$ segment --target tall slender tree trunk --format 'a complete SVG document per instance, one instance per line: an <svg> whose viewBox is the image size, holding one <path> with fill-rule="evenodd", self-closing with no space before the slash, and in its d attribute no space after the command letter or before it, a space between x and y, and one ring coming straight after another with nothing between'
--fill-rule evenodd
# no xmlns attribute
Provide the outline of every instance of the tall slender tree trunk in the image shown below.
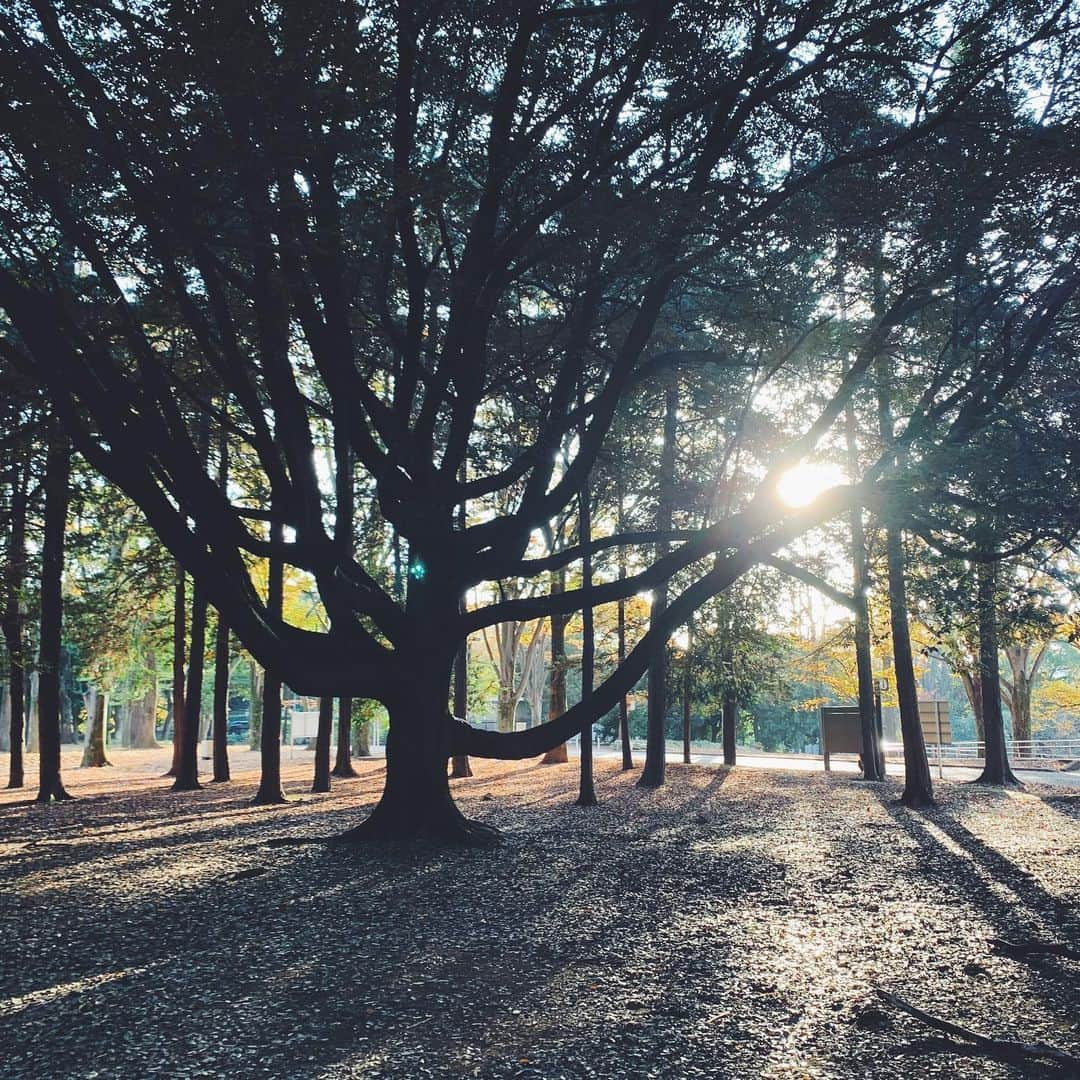
<svg viewBox="0 0 1080 1080"><path fill-rule="evenodd" d="M187 651L186 610L186 579L183 569L177 564L174 589L173 624L172 693L172 758L170 768L165 775L175 777L179 775L181 764L183 729L186 714L185 699L185 662Z"/></svg>
<svg viewBox="0 0 1080 1080"><path fill-rule="evenodd" d="M26 569L27 470L24 462L17 462L12 470L11 515L9 525L6 565L3 576L4 593L3 632L9 663L8 697L10 748L8 788L17 789L24 786L24 750L26 702L25 643L24 639L22 598Z"/></svg>
<svg viewBox="0 0 1080 1080"><path fill-rule="evenodd" d="M619 700L618 711L622 761L622 771L632 770L634 765L629 727L629 711L627 694L622 694ZM625 600L620 598L617 604L617 659L620 666L625 662L627 641ZM623 474L621 468L617 471L617 484L618 516L617 529L619 533L625 532L624 487ZM625 579L627 570L625 549L621 544L618 548L618 577L620 581Z"/></svg>
<svg viewBox="0 0 1080 1080"><path fill-rule="evenodd" d="M893 645L893 659L905 763L905 785L901 800L905 806L915 807L933 804L933 789L920 717L908 619L905 577L905 564L901 533L903 514L896 485L891 485L885 495L886 503L882 517L885 526L890 622ZM879 429L883 446L892 449L894 438L889 360L884 350L879 350L875 360L875 368ZM879 314L883 308L881 275L879 270L875 279L875 309Z"/></svg>
<svg viewBox="0 0 1080 1080"><path fill-rule="evenodd" d="M455 659L453 675L453 714L460 719L467 719L468 703L467 641L461 646ZM468 755L454 755L451 760L450 778L467 778L473 775Z"/></svg>
<svg viewBox="0 0 1080 1080"><path fill-rule="evenodd" d="M997 563L981 562L976 565L979 638L979 679L985 734L985 766L976 783L999 786L1020 785L1009 764L1002 711L996 607Z"/></svg>
<svg viewBox="0 0 1080 1080"><path fill-rule="evenodd" d="M190 652L187 683L184 697L185 705L182 731L180 760L172 790L177 791L199 790L202 786L198 778L198 753L205 657L208 604L205 591L196 580L192 600L190 634Z"/></svg>
<svg viewBox="0 0 1080 1080"><path fill-rule="evenodd" d="M890 523L886 528L886 548L891 629L892 633L894 670L900 715L901 732L905 762L905 785L901 800L905 806L914 807L933 805L933 789L918 704L917 689L909 630L903 553L899 529Z"/></svg>
<svg viewBox="0 0 1080 1080"><path fill-rule="evenodd" d="M691 707L693 636L693 621L692 616L687 625L687 647L684 655L682 697L682 706L683 764L691 764Z"/></svg>
<svg viewBox="0 0 1080 1080"><path fill-rule="evenodd" d="M74 718L72 707L71 696L68 689L70 685L71 663L70 651L62 646L60 656L59 693L60 701L61 743L73 743L75 739Z"/></svg>
<svg viewBox="0 0 1080 1080"><path fill-rule="evenodd" d="M230 632L226 621L219 611L217 621L214 656L212 781L217 783L228 782L231 776L228 749L229 684L230 680ZM227 492L229 460L228 427L222 424L219 442L219 485L223 492ZM227 402L223 402L223 407L227 408Z"/></svg>
<svg viewBox="0 0 1080 1080"><path fill-rule="evenodd" d="M868 781L881 781L885 779L885 760L877 730L868 594L869 574L862 507L855 507L850 514L850 529L855 623L854 627L857 679L857 695L861 733L863 778ZM849 481L854 482L862 475L859 458L857 417L853 402L849 399L845 407L844 428ZM838 264L841 311L845 328L847 324L847 306L844 249L841 241L838 245ZM850 366L845 358L842 370L846 376Z"/></svg>
<svg viewBox="0 0 1080 1080"><path fill-rule="evenodd" d="M39 739L40 729L38 717L39 711L39 671L36 666L29 672L28 681L26 735L25 745L28 753L39 753L40 749Z"/></svg>
<svg viewBox="0 0 1080 1080"><path fill-rule="evenodd" d="M55 427L51 430L46 465L43 543L41 556L39 693L38 710L39 742L39 786L37 801L43 803L70 798L61 779L60 742L60 670L63 610L62 584L70 473L70 445Z"/></svg>
<svg viewBox="0 0 1080 1080"><path fill-rule="evenodd" d="M352 697L340 697L339 702L339 708L335 765L332 770L332 775L338 777L354 777L358 775L351 762L351 727Z"/></svg>
<svg viewBox="0 0 1080 1080"><path fill-rule="evenodd" d="M565 648L565 631L568 621L568 615L552 614L550 618L551 630L550 652L551 660L551 674L549 698L549 719L555 719L566 712L566 680L567 662ZM561 764L569 761L566 744L562 743L548 751L541 757L541 764ZM565 571L561 570L552 587L552 594L563 592L565 588Z"/></svg>
<svg viewBox="0 0 1080 1080"><path fill-rule="evenodd" d="M592 603L586 599L582 613L581 701L585 701L592 695L594 686L595 649L594 612ZM582 731L580 737L580 770L579 793L576 805L585 807L597 805L594 781L592 724L588 724ZM582 564L582 589L589 590L592 586L591 525L590 483L586 477L579 494L579 535L583 547Z"/></svg>
<svg viewBox="0 0 1080 1080"><path fill-rule="evenodd" d="M665 780L668 653L666 640L657 639L648 672L646 759L637 785L645 787L660 787ZM671 375L665 393L664 443L661 454L659 480L659 502L657 516L657 531L664 532L671 531L673 514L678 400L678 385ZM668 589L665 582L654 589L650 612L650 626L666 610ZM667 554L671 545L664 540L656 545L657 558Z"/></svg>
<svg viewBox="0 0 1080 1080"><path fill-rule="evenodd" d="M261 741L262 706L263 696L264 674L263 669L252 659L249 666L249 749L258 749Z"/></svg>
<svg viewBox="0 0 1080 1080"><path fill-rule="evenodd" d="M458 719L467 720L468 708L468 640L466 639L462 644L455 658L453 673L453 713ZM473 775L470 763L467 755L454 755L451 760L450 778L467 778ZM463 532L467 526L467 505L463 499L457 509L457 522L458 530ZM462 483L467 482L467 462L463 461L459 478ZM459 604L459 610L464 612L465 602L464 596Z"/></svg>
<svg viewBox="0 0 1080 1080"><path fill-rule="evenodd" d="M255 805L272 805L287 802L281 783L280 764L280 746L282 721L281 680L272 669L267 669L264 674L260 743L261 759L260 785L254 800ZM271 558L269 568L268 597L268 612L271 618L281 618L283 603L283 565L280 559ZM270 531L272 540L283 541L283 531L275 512Z"/></svg>
<svg viewBox="0 0 1080 1080"><path fill-rule="evenodd" d="M228 782L231 777L228 749L228 731L230 676L230 632L224 617L218 614L215 645L213 703L213 750L212 754L213 782Z"/></svg>
<svg viewBox="0 0 1080 1080"><path fill-rule="evenodd" d="M107 695L98 687L93 687L86 696L87 726L81 768L111 766L106 756L106 741Z"/></svg>
<svg viewBox="0 0 1080 1080"><path fill-rule="evenodd" d="M723 758L725 765L732 766L736 765L736 754L738 711L738 700L734 693L729 691L724 694L722 701L722 736Z"/></svg>
<svg viewBox="0 0 1080 1080"><path fill-rule="evenodd" d="M324 696L319 699L319 714L315 750L314 772L312 793L323 793L331 790L330 773L330 746L333 717L333 697Z"/></svg>

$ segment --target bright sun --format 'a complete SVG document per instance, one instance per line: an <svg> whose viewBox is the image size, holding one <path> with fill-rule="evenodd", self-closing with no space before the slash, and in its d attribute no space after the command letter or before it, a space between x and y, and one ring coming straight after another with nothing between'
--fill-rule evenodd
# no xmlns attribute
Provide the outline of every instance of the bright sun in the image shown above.
<svg viewBox="0 0 1080 1080"><path fill-rule="evenodd" d="M831 487L844 482L845 477L842 469L837 465L829 463L809 463L805 462L786 471L781 477L777 486L778 495L785 505L795 508L806 507L823 492Z"/></svg>

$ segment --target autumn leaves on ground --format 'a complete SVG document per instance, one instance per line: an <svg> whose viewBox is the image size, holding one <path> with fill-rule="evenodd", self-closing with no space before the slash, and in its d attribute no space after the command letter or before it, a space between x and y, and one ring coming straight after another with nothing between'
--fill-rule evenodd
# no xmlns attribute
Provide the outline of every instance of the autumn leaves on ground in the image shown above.
<svg viewBox="0 0 1080 1080"><path fill-rule="evenodd" d="M0 912L7 930L0 968L0 1043L4 1077L742 1077L1051 1076L1052 1065L955 1054L934 1032L877 1000L879 988L974 1030L1080 1051L1078 966L1068 955L1005 955L990 942L1075 942L1080 918L1080 798L1035 788L1016 794L943 783L939 809L917 814L895 806L896 788L780 771L673 766L667 787L644 792L611 761L598 768L600 807L575 808L576 766L480 763L475 778L453 783L466 813L502 827L509 841L501 851L265 846L272 836L328 835L357 821L378 796L383 761L361 762L359 779L336 782L331 795L308 795L310 763L302 756L286 768L290 804L272 809L249 806L256 778L239 760L238 782L184 795L168 793L160 754L123 751L112 769L67 772L77 803L31 808L6 791L0 809Z"/></svg>

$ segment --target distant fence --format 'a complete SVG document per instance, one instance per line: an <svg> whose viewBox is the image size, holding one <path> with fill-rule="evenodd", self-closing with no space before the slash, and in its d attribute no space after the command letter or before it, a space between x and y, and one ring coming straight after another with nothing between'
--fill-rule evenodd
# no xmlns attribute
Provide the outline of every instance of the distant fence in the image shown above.
<svg viewBox="0 0 1080 1080"><path fill-rule="evenodd" d="M1058 770L1069 769L1080 765L1080 737L1066 739L1048 740L1006 740L1006 750L1012 764L1022 767ZM927 745L927 752L932 764L945 764L979 766L985 761L985 741L962 741L946 744ZM903 758L903 745L898 742L888 742L883 744L886 757Z"/></svg>

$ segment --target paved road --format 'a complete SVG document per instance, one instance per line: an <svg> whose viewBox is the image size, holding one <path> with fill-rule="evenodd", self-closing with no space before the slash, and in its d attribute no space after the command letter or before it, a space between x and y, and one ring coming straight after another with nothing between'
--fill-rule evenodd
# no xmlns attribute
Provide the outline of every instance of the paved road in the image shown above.
<svg viewBox="0 0 1080 1080"><path fill-rule="evenodd" d="M744 767L806 771L821 771L823 767L821 758L807 755L757 753L740 751L737 756L737 764ZM1080 772L1064 772L1052 770L1016 770L1017 777L1024 783L1039 784L1080 791ZM974 780L980 774L980 769L947 764L943 767L945 778L959 781ZM830 763L833 771L839 773L857 774L859 770L856 760L838 758L834 755ZM722 765L722 755L691 752L692 763L707 765ZM903 763L889 762L886 768L890 776L903 777ZM619 752L617 747L597 747L597 755L617 756ZM681 751L668 751L668 761L682 762ZM937 778L937 765L932 763L932 775ZM644 752L635 750L636 756Z"/></svg>

